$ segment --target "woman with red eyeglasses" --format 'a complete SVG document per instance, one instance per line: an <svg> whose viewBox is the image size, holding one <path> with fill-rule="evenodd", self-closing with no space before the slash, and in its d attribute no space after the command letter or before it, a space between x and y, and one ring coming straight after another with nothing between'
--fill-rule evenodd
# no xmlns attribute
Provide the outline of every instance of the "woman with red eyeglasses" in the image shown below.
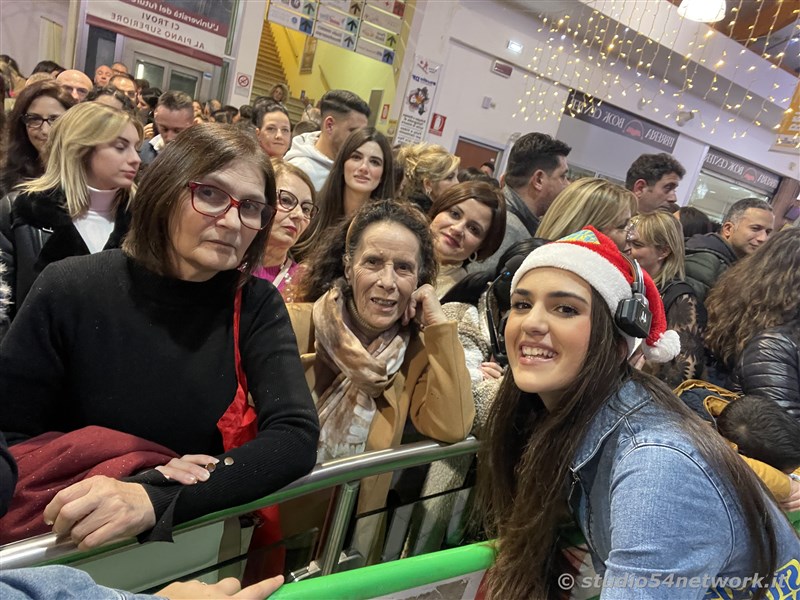
<svg viewBox="0 0 800 600"><path fill-rule="evenodd" d="M277 209L270 233L261 267L255 270L253 276L271 281L288 303L294 300L293 291L300 266L291 255L291 249L306 229L319 210L316 204L316 192L310 179L306 173L297 167L280 159L273 159L272 164L275 174L277 193Z"/></svg>
<svg viewBox="0 0 800 600"><path fill-rule="evenodd" d="M105 453L122 436L138 450L148 450L129 473L117 468L112 475L74 478L64 490L48 483L50 496L37 521L88 549L118 539L143 534L140 540L170 540L173 526L202 515L261 499L308 472L314 466L319 427L316 410L306 385L296 342L283 300L273 286L250 275L261 263L277 202L274 176L269 160L253 137L233 126L210 124L188 129L167 146L144 176L131 209L131 225L121 249L62 260L46 267L18 313L0 347L0 431L5 432L12 450L54 431L79 438L71 455L59 454L43 469L70 469L75 462L86 464L91 453ZM22 472L17 495L27 493Z"/></svg>

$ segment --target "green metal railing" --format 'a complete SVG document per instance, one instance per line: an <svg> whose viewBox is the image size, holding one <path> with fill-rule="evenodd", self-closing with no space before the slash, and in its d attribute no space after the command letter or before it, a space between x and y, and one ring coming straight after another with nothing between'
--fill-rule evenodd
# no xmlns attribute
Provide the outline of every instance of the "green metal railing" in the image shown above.
<svg viewBox="0 0 800 600"><path fill-rule="evenodd" d="M326 577L306 580L284 586L271 596L271 600L304 600L310 598L343 599L354 600L374 598L444 581L464 575L485 570L493 564L494 552L488 543L480 543L405 559L331 575Z"/></svg>

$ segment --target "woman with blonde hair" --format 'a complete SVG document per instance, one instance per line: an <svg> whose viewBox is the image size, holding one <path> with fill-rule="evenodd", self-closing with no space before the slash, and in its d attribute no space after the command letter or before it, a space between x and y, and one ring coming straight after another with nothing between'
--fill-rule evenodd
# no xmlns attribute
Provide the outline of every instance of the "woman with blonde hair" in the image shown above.
<svg viewBox="0 0 800 600"><path fill-rule="evenodd" d="M7 249L0 254L0 259L8 268L15 309L18 310L39 274L48 264L70 256L93 254L102 250L119 247L129 225L128 206L135 190L134 181L141 162L137 151L142 135L141 123L131 114L92 102L77 105L59 117L50 135L49 157L45 173L40 177L18 187L19 194L14 198L10 223L0 225L0 231L7 240L0 240L0 247Z"/></svg>
<svg viewBox="0 0 800 600"><path fill-rule="evenodd" d="M424 143L401 147L397 155L397 159L403 170L404 175L401 194L406 199L416 204L426 213L430 210L432 203L447 189L458 183L457 177L460 164L460 158L450 153L443 146Z"/></svg>
<svg viewBox="0 0 800 600"><path fill-rule="evenodd" d="M636 198L630 191L616 184L600 178L582 178L572 183L560 192L544 216L537 230L537 237L550 240L558 239L580 230L587 225L592 225L602 233L612 239L622 252L627 251L627 240L631 219L637 210Z"/></svg>
<svg viewBox="0 0 800 600"><path fill-rule="evenodd" d="M289 89L287 85L283 83L277 83L270 89L269 96L273 101L282 105L288 101L289 97Z"/></svg>
<svg viewBox="0 0 800 600"><path fill-rule="evenodd" d="M652 213L638 215L633 218L629 239L631 255L653 279L663 301L669 328L677 332L681 343L681 351L673 360L661 364L647 363L646 370L674 388L687 379L703 378L704 356L703 335L706 318L704 309L690 285L684 281L685 274L684 261L685 252L681 223L668 212L659 211Z"/></svg>
<svg viewBox="0 0 800 600"><path fill-rule="evenodd" d="M796 420L800 421L800 293L800 228L788 228L772 236L754 253L736 262L716 283L706 301L709 323L705 342L719 362L722 369L732 374L732 387L739 386L744 394L762 396L774 401Z"/></svg>

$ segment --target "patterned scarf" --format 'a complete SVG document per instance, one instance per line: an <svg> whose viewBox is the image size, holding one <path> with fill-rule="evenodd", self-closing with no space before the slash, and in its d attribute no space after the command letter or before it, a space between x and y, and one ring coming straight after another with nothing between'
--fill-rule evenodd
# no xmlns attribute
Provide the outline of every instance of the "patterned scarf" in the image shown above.
<svg viewBox="0 0 800 600"><path fill-rule="evenodd" d="M400 330L399 322L379 335L365 347L353 332L352 318L347 310L341 287L337 285L315 302L312 313L315 332L315 348L318 358L336 373L335 378L316 400L321 430L318 448L318 463L363 452L376 410L375 398L381 395L391 384L404 359L410 335L407 329Z"/></svg>

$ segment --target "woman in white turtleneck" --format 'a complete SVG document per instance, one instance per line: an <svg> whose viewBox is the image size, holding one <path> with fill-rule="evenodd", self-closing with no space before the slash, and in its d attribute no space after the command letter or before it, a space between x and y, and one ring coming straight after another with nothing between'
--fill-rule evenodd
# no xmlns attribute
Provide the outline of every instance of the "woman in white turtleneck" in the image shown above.
<svg viewBox="0 0 800 600"><path fill-rule="evenodd" d="M141 124L131 114L96 103L83 103L68 110L55 124L50 134L50 149L46 172L43 176L19 186L12 194L16 195L10 217L0 220L0 261L7 267L7 279L12 288L13 306L12 316L18 310L37 276L48 264L67 257L91 254L107 249L119 247L129 225L128 206L135 192L134 179L138 172L140 160L137 150L142 134Z"/></svg>

